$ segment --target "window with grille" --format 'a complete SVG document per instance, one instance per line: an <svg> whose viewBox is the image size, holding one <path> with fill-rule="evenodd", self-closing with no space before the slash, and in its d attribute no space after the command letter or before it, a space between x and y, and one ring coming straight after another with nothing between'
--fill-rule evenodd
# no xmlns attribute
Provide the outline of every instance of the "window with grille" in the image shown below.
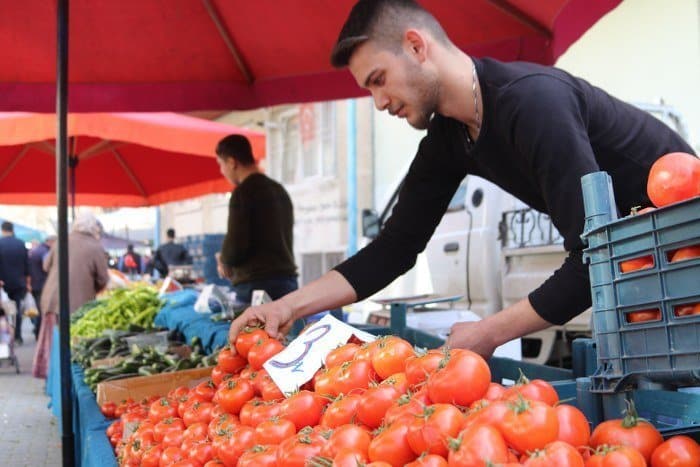
<svg viewBox="0 0 700 467"><path fill-rule="evenodd" d="M268 162L272 176L286 184L293 184L309 178L335 175L336 167L335 134L335 105L331 102L324 103L302 104L280 115L277 121L271 125L268 131Z"/></svg>

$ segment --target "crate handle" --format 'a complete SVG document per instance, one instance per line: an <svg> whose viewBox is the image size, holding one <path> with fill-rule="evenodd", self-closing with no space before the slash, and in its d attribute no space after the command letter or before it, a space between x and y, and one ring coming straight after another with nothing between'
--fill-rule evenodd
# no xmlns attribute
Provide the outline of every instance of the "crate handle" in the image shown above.
<svg viewBox="0 0 700 467"><path fill-rule="evenodd" d="M610 223L618 218L611 177L605 171L600 171L584 175L581 179L585 216L585 221L583 233L581 237L586 243L586 237L594 230L605 225Z"/></svg>

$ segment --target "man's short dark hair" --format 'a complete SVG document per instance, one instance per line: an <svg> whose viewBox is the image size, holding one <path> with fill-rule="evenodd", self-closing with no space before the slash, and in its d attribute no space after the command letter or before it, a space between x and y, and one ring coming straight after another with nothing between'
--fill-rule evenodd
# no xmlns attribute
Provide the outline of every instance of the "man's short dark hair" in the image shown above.
<svg viewBox="0 0 700 467"><path fill-rule="evenodd" d="M359 0L352 9L342 29L331 54L331 64L338 69L347 66L353 54L359 45L369 40L375 41L383 47L397 54L401 49L404 31L411 27L427 29L436 39L445 44L450 43L445 31L435 17L422 7L414 0Z"/></svg>
<svg viewBox="0 0 700 467"><path fill-rule="evenodd" d="M173 228L169 228L168 230L167 228L166 235L167 237L173 239L175 238L175 231Z"/></svg>
<svg viewBox="0 0 700 467"><path fill-rule="evenodd" d="M216 152L217 156L224 158L232 158L245 166L256 164L253 155L252 148L249 139L243 135L233 134L225 137L217 143Z"/></svg>
<svg viewBox="0 0 700 467"><path fill-rule="evenodd" d="M1 225L0 229L5 232L13 232L14 230L13 223L8 221L3 221Z"/></svg>

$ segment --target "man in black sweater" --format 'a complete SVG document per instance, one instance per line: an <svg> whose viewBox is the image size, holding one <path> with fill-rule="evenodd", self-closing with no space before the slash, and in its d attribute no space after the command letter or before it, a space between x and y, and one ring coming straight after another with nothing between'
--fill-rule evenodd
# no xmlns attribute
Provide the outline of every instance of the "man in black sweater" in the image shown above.
<svg viewBox="0 0 700 467"><path fill-rule="evenodd" d="M451 42L436 19L412 0L362 0L356 4L344 26L331 56L334 66L348 66L357 83L371 92L377 108L407 120L414 127L428 130L407 175L392 215L375 241L317 281L276 302L247 310L231 327L232 338L248 320L263 321L272 334L286 329L292 319L368 297L411 268L435 229L462 179L469 173L488 179L534 208L549 215L564 238L564 245L569 254L560 268L527 298L479 322L454 324L447 345L470 349L489 357L497 346L510 340L567 321L591 305L587 267L582 261L581 235L585 218L579 178L589 173L605 169L612 177L619 212L628 212L632 206L649 205L645 190L648 170L656 159L671 151L693 152L686 142L656 118L559 69L528 63L504 63L488 59L475 59L462 52Z"/></svg>
<svg viewBox="0 0 700 467"><path fill-rule="evenodd" d="M216 149L217 159L222 175L236 187L232 192L229 205L228 227L221 251L217 256L218 268L221 275L231 280L238 301L250 303L253 290L264 289L272 299L277 299L298 288L293 251L293 229L294 219L292 202L286 190L278 183L261 173L255 162L249 140L243 135L229 135L219 142Z"/></svg>

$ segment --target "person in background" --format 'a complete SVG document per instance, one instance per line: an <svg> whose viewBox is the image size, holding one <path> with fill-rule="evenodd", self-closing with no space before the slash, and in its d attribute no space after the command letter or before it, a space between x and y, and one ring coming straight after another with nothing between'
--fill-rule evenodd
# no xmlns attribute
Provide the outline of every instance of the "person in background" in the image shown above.
<svg viewBox="0 0 700 467"><path fill-rule="evenodd" d="M119 270L125 273L130 274L142 274L142 262L141 255L135 252L133 244L127 244L127 251L122 257L119 263L120 265Z"/></svg>
<svg viewBox="0 0 700 467"><path fill-rule="evenodd" d="M75 219L68 237L68 259L70 275L69 288L69 313L73 313L84 304L95 299L98 292L105 288L109 280L107 259L103 248L100 242L102 228L96 217L91 212L83 212ZM57 245L53 245L44 262L44 268L48 273L41 297L40 309L43 315L37 346L35 353L32 372L35 377L46 378L53 329L58 321L59 311L59 296Z"/></svg>
<svg viewBox="0 0 700 467"><path fill-rule="evenodd" d="M32 293L32 286L29 268L28 253L24 243L19 239L14 236L14 227L11 222L5 221L0 226L2 236L0 239L0 282L11 300L15 302L17 308L17 312L15 324L15 342L21 345L23 341L21 336L22 314L21 302L26 293Z"/></svg>
<svg viewBox="0 0 700 467"><path fill-rule="evenodd" d="M34 326L33 331L36 339L38 339L41 321L40 297L47 277L47 273L43 268L43 263L55 241L56 237L53 235L47 237L44 241L39 243L28 252L29 269L32 287L32 294L36 302L39 313L37 317L32 320Z"/></svg>
<svg viewBox="0 0 700 467"><path fill-rule="evenodd" d="M167 241L159 246L153 258L153 268L157 270L163 277L167 276L169 270L169 266L174 265L184 265L192 263L192 259L185 247L175 242L175 231L173 228L169 228L166 233Z"/></svg>
<svg viewBox="0 0 700 467"><path fill-rule="evenodd" d="M290 198L283 186L262 173L255 162L249 140L243 135L229 135L221 140L216 147L217 160L222 174L230 183L236 186L230 197L227 232L220 253L216 255L219 274L231 280L238 301L246 303L250 302L253 289L264 289L272 299L277 299L298 288L293 251L293 206Z"/></svg>

